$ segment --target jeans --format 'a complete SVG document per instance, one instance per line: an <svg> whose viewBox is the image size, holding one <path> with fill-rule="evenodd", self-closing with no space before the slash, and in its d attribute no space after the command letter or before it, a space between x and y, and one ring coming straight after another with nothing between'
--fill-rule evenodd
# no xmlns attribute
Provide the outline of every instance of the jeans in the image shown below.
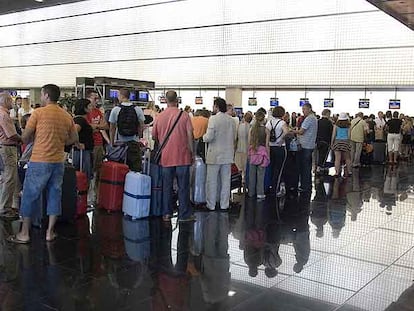
<svg viewBox="0 0 414 311"><path fill-rule="evenodd" d="M261 166L257 165L250 164L249 169L249 183L248 188L249 192L248 193L249 197L252 197L257 194L261 196L264 195L264 177L266 168Z"/></svg>
<svg viewBox="0 0 414 311"><path fill-rule="evenodd" d="M207 207L211 210L214 210L216 205L216 201L220 201L220 209L227 209L229 208L231 189L231 164L207 164L206 194Z"/></svg>
<svg viewBox="0 0 414 311"><path fill-rule="evenodd" d="M17 146L0 146L0 155L3 161L4 165L4 170L2 173L2 177L3 181L0 188L0 213L4 211L4 209L9 209L13 207L13 199L18 193L18 186L19 184L17 170Z"/></svg>
<svg viewBox="0 0 414 311"><path fill-rule="evenodd" d="M298 157L297 157L299 173L300 186L303 191L311 191L312 189L312 174L311 176L312 168L312 157L313 149L308 149L302 148L298 153Z"/></svg>
<svg viewBox="0 0 414 311"><path fill-rule="evenodd" d="M287 152L286 147L282 146L271 146L270 149L270 154L272 177L272 189L273 193L277 193L279 191L279 187L281 182L284 181L283 174L284 176L284 169L286 162L287 156Z"/></svg>
<svg viewBox="0 0 414 311"><path fill-rule="evenodd" d="M356 142L351 140L350 142L351 144L351 162L353 166L360 166L360 160L362 149L363 142Z"/></svg>
<svg viewBox="0 0 414 311"><path fill-rule="evenodd" d="M40 197L44 190L47 190L47 215L61 215L61 205L62 189L64 170L64 163L51 163L29 162L23 187L23 193L20 213L22 217L32 217L32 211L37 210L36 205L41 203Z"/></svg>
<svg viewBox="0 0 414 311"><path fill-rule="evenodd" d="M173 213L172 205L173 183L174 177L177 176L178 190L179 210L179 214L178 219L181 220L188 219L192 214L192 209L190 203L190 166L178 166L174 167L162 167L162 174L163 190L162 197L163 215L172 215Z"/></svg>

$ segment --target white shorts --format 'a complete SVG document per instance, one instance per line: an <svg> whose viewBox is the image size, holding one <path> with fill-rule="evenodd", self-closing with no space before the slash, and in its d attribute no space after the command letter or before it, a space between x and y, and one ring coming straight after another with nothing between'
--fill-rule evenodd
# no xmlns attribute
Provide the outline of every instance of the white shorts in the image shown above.
<svg viewBox="0 0 414 311"><path fill-rule="evenodd" d="M399 134L395 134L389 133L387 136L388 153L389 152L398 152L400 147L401 137L401 135Z"/></svg>

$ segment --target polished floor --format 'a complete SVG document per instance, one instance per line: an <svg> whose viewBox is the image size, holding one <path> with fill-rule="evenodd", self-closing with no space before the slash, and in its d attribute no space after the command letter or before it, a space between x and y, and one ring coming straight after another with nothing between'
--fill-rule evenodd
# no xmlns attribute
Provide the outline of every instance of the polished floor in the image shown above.
<svg viewBox="0 0 414 311"><path fill-rule="evenodd" d="M414 310L414 165L405 163L396 168L373 167L355 170L353 177L347 179L326 177L316 179L313 194L290 194L278 202L269 197L261 202L234 193L234 201L239 202L229 213L198 211L196 223L166 224L158 219L133 221L118 213L111 214L98 210L72 224L60 224L58 228L59 238L55 243L46 244L42 229L32 229L32 241L30 245L9 245L4 238L18 230L19 222L0 222L0 310L249 310Z"/></svg>

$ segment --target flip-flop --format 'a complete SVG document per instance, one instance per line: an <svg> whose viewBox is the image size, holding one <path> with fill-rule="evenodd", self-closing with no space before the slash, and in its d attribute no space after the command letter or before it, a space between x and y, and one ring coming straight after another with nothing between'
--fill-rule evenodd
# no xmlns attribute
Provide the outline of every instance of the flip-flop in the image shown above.
<svg viewBox="0 0 414 311"><path fill-rule="evenodd" d="M16 237L18 236L14 235L11 235L13 236L9 236L6 240L9 242L16 244L28 244L30 243L30 239L28 240L22 240Z"/></svg>
<svg viewBox="0 0 414 311"><path fill-rule="evenodd" d="M50 242L48 243L52 242L56 241L56 240L58 236L58 234L54 233L53 237L50 239L46 239L46 242Z"/></svg>

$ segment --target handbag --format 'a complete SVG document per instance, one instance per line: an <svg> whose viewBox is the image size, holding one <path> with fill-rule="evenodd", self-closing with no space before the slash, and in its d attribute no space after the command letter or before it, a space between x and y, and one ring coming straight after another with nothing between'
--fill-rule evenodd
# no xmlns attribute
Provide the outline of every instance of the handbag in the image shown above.
<svg viewBox="0 0 414 311"><path fill-rule="evenodd" d="M129 147L125 144L126 145L118 145L112 146L108 145L107 150L107 154L106 156L107 160L116 162L123 163L126 161L126 156L128 148Z"/></svg>
<svg viewBox="0 0 414 311"><path fill-rule="evenodd" d="M172 132L176 126L180 118L183 113L183 111L180 111L180 112L172 127L169 130L164 140L160 146L158 147L156 151L152 153L151 159L153 163L158 164L160 164L159 163L161 159L162 151L169 139Z"/></svg>

